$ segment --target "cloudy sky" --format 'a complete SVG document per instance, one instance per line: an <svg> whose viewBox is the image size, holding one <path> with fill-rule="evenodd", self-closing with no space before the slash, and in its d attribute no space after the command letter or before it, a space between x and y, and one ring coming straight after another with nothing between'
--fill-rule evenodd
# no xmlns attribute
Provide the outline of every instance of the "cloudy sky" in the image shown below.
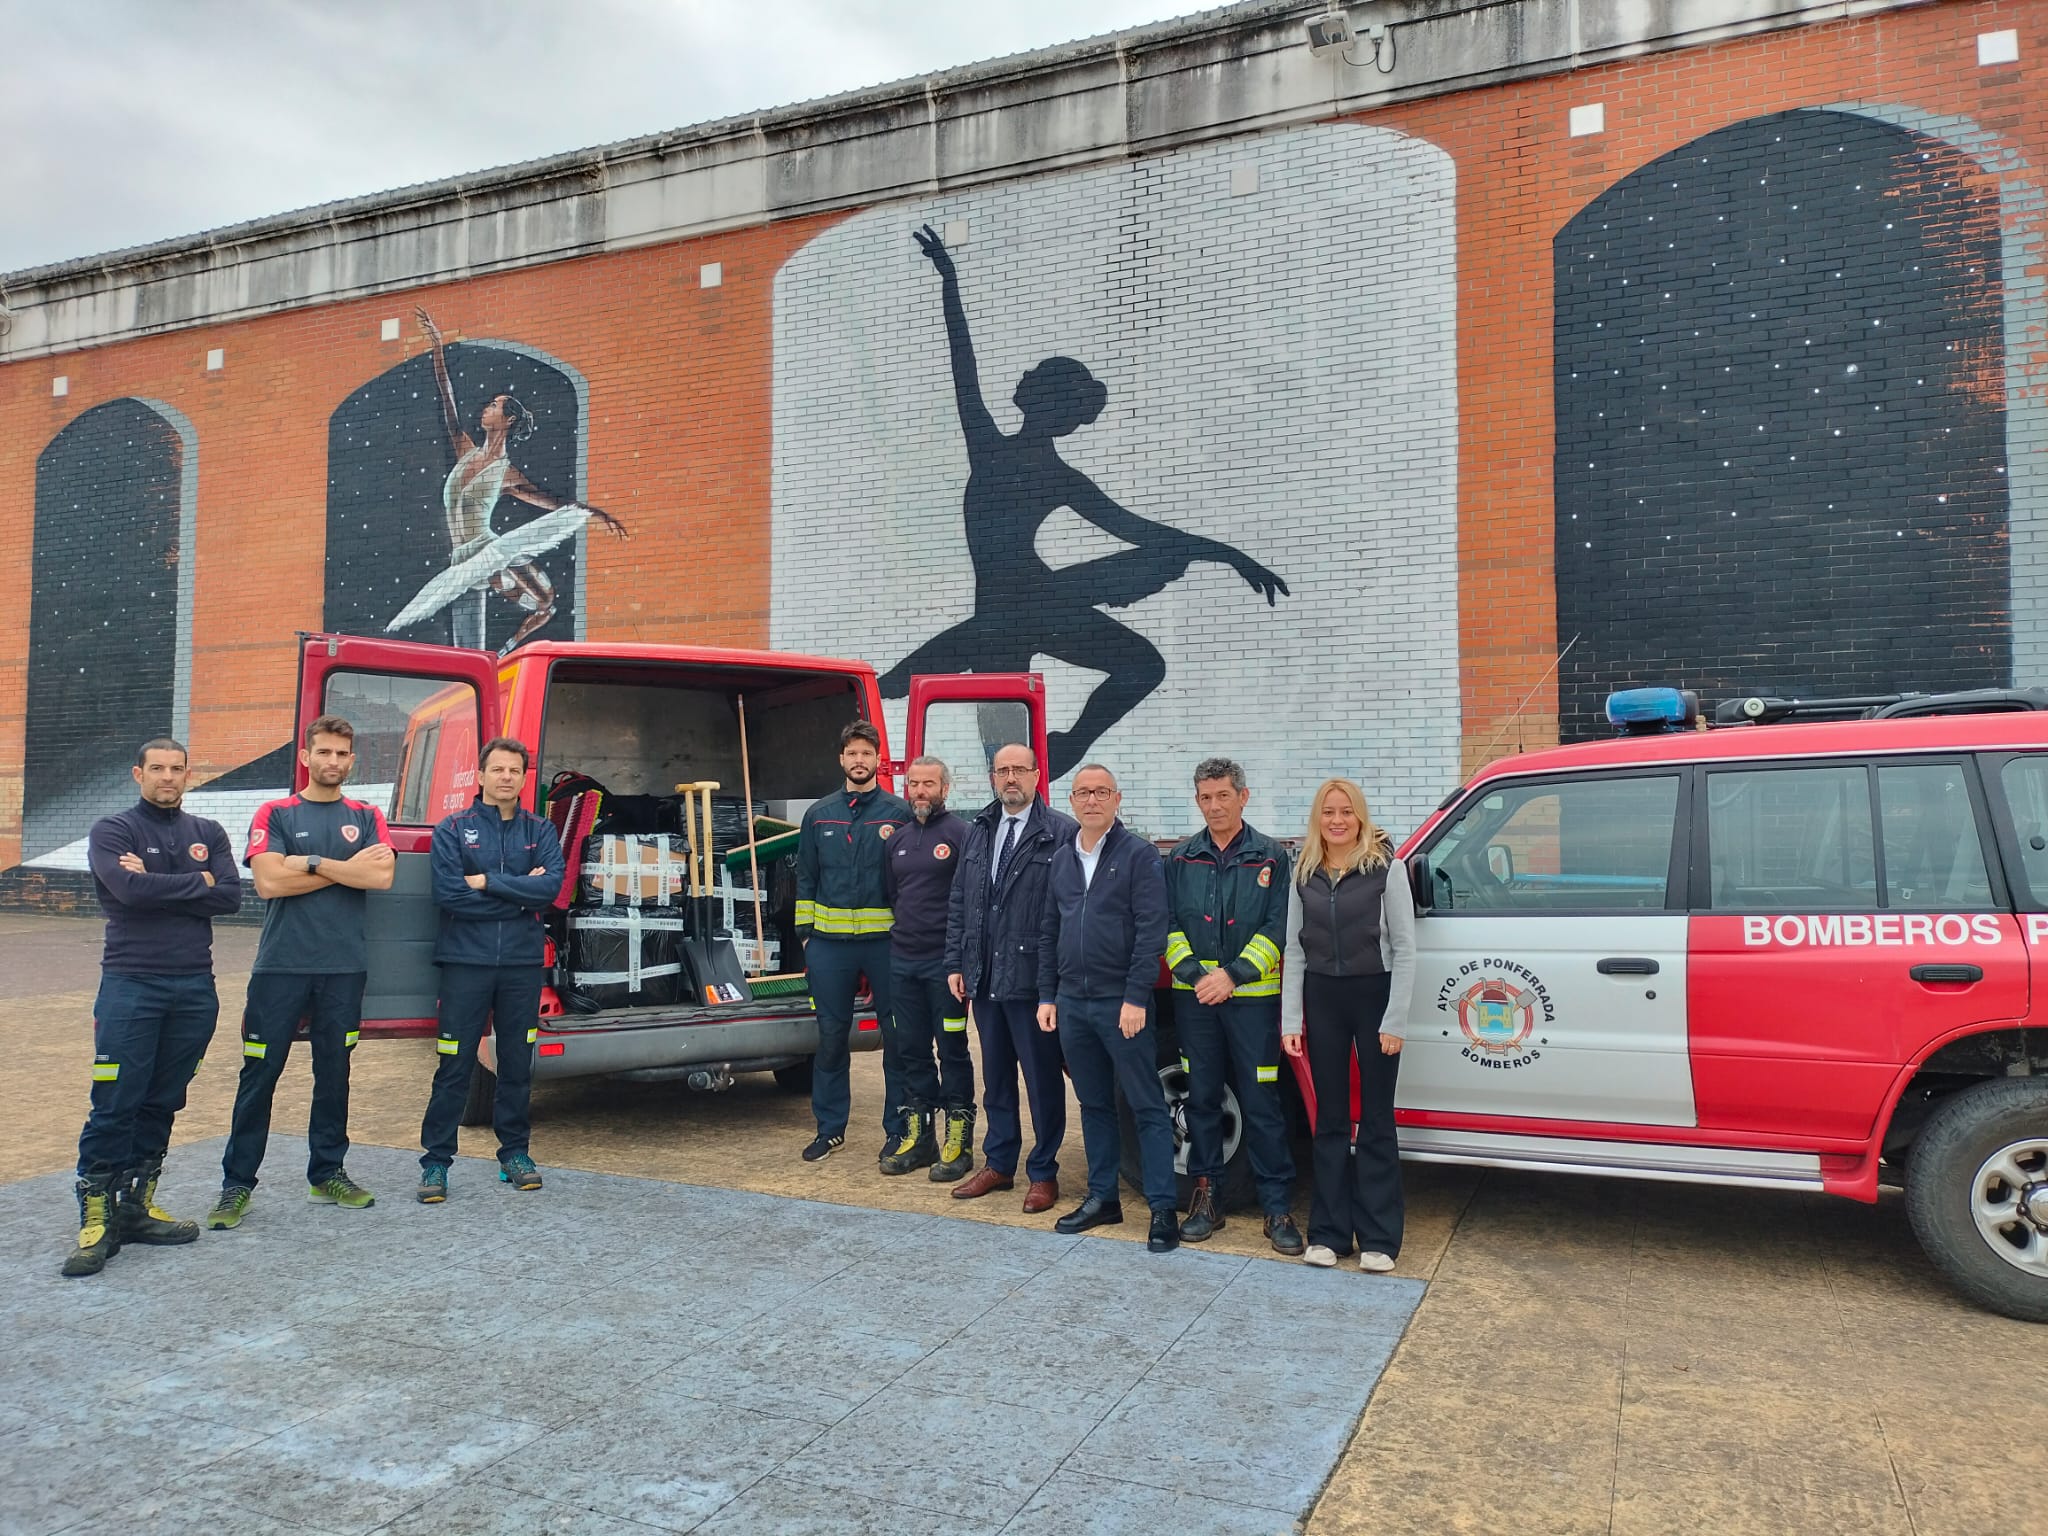
<svg viewBox="0 0 2048 1536"><path fill-rule="evenodd" d="M170 238L260 216L798 101L1163 19L1199 8L1203 0L476 0L0 0L0 208L0 273Z"/></svg>

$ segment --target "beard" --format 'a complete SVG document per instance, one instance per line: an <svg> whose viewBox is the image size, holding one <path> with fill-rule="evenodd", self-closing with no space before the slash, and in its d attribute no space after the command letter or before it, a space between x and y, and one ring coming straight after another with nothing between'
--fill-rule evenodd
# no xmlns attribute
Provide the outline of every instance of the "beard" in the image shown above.
<svg viewBox="0 0 2048 1536"><path fill-rule="evenodd" d="M1032 797L1031 793L1020 788L1008 788L998 792L998 799L1006 811L1012 812L1028 806Z"/></svg>
<svg viewBox="0 0 2048 1536"><path fill-rule="evenodd" d="M945 812L946 807L943 799L927 803L913 802L912 808L917 821L922 824Z"/></svg>

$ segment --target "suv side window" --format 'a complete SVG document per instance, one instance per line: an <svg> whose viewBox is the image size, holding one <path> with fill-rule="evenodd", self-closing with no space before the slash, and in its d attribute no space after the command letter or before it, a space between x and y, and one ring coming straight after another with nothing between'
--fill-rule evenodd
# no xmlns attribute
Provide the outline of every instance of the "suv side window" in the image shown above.
<svg viewBox="0 0 2048 1536"><path fill-rule="evenodd" d="M1674 774L1616 776L1504 785L1480 794L1451 822L1427 853L1435 910L1458 913L1665 909L1681 778Z"/></svg>
<svg viewBox="0 0 2048 1536"><path fill-rule="evenodd" d="M2012 758L2000 769L2000 780L2011 819L2021 876L2037 908L2048 895L2048 754Z"/></svg>
<svg viewBox="0 0 2048 1536"><path fill-rule="evenodd" d="M1888 909L1955 912L1990 911L1993 895L1966 768L1960 763L1909 763L1878 766L1877 772L1884 875L1884 904Z"/></svg>
<svg viewBox="0 0 2048 1536"><path fill-rule="evenodd" d="M1706 774L1710 907L1721 911L1874 909L1878 900L1868 768L1859 765L1713 770Z"/></svg>

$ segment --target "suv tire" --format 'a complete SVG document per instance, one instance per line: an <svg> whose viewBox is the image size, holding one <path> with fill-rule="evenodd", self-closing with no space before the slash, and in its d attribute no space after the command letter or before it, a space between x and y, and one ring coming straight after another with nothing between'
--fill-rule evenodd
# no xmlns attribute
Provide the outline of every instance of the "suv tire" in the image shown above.
<svg viewBox="0 0 2048 1536"><path fill-rule="evenodd" d="M2048 1080L2001 1077L1954 1094L1935 1108L1914 1144L1906 1177L1906 1208L1917 1239L1932 1262L1959 1291L1985 1308L2022 1320L2048 1323L2048 1194ZM2028 1202L2034 1221L2018 1210L2017 1195L2039 1190Z"/></svg>
<svg viewBox="0 0 2048 1536"><path fill-rule="evenodd" d="M493 1124L497 1075L479 1060L474 1063L460 1122L465 1127L487 1126Z"/></svg>
<svg viewBox="0 0 2048 1536"><path fill-rule="evenodd" d="M1233 1087L1225 1083L1221 1116L1226 1167L1216 1197L1225 1212L1257 1207L1257 1201L1248 1150L1243 1138L1241 1112ZM1186 1211L1192 1198L1193 1180L1188 1173L1185 1122L1187 1075L1177 1059L1161 1063L1158 1074L1173 1123L1175 1147L1176 1197L1178 1209ZM1120 1167L1123 1182L1140 1195L1143 1191L1142 1160L1139 1152L1134 1118L1120 1092L1118 1102L1121 1150Z"/></svg>

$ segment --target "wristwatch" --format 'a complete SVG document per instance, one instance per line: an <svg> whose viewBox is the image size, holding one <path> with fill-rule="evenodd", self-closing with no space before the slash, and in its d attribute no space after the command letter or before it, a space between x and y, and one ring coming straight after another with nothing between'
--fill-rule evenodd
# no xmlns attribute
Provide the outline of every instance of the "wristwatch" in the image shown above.
<svg viewBox="0 0 2048 1536"><path fill-rule="evenodd" d="M315 854L306 856L306 871L309 875L318 874L322 860L321 856Z"/></svg>

